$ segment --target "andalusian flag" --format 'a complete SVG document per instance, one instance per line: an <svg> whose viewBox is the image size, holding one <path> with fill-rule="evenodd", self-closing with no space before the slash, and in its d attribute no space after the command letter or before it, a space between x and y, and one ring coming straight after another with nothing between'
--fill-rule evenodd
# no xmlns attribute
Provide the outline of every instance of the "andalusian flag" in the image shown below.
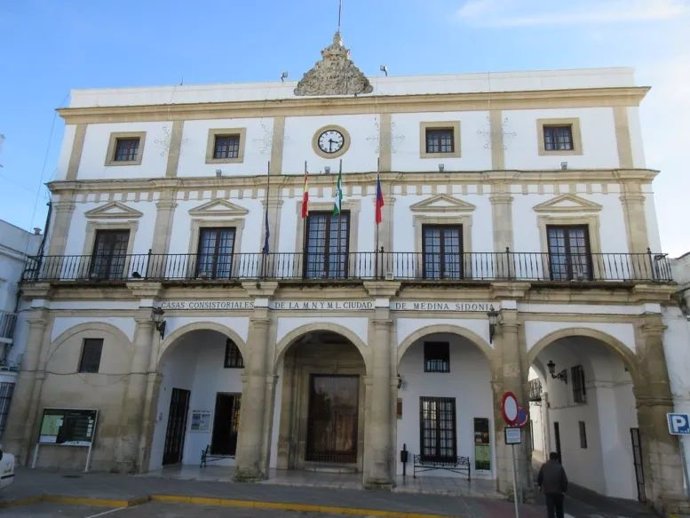
<svg viewBox="0 0 690 518"><path fill-rule="evenodd" d="M340 215L342 206L343 193L342 186L342 168L340 168L336 184L335 200L334 203L333 215Z"/></svg>

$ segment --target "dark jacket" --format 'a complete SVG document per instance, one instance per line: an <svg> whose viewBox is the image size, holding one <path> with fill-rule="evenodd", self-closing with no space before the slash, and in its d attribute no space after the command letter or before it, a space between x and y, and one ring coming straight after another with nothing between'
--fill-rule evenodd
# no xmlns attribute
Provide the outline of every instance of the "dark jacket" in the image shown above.
<svg viewBox="0 0 690 518"><path fill-rule="evenodd" d="M543 464L539 472L537 482L545 494L561 494L567 492L568 480L565 471L559 462L555 460L550 460Z"/></svg>

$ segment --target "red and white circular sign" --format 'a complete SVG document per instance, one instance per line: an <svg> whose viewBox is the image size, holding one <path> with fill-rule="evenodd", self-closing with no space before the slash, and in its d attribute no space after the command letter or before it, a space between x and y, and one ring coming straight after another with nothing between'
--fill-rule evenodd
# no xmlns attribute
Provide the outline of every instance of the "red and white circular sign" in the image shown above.
<svg viewBox="0 0 690 518"><path fill-rule="evenodd" d="M501 402L501 413L504 420L507 424L511 426L516 424L518 420L519 410L519 405L516 396L511 391L504 393Z"/></svg>

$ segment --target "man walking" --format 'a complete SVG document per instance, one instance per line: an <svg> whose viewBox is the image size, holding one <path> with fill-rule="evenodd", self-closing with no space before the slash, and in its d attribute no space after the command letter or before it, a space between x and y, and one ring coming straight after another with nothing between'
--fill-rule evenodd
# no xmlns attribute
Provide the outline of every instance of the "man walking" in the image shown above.
<svg viewBox="0 0 690 518"><path fill-rule="evenodd" d="M567 490L568 480L564 469L560 463L558 453L554 452L550 452L548 461L543 464L539 472L537 482L541 490L545 494L545 498L547 509L547 518L564 518L564 494Z"/></svg>

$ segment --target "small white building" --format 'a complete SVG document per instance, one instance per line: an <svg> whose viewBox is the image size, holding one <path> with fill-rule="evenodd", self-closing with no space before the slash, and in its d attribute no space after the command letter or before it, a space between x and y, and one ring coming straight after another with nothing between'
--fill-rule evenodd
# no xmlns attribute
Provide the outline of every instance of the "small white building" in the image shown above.
<svg viewBox="0 0 690 518"><path fill-rule="evenodd" d="M0 440L4 431L16 380L19 363L9 358L20 358L21 352L16 351L11 354L14 342L14 335L17 316L18 295L21 279L26 266L28 256L36 255L42 238L38 229L33 233L28 232L4 221L0 220Z"/></svg>
<svg viewBox="0 0 690 518"><path fill-rule="evenodd" d="M658 509L674 510L684 498L678 440L667 433L665 414L674 407L666 355L684 345L664 316L677 311L669 261L660 249L651 183L658 172L645 164L637 109L649 88L636 85L631 69L619 68L409 77L367 77L356 68L337 34L314 68L299 82L86 90L73 91L69 106L58 110L66 125L57 178L50 185L54 208L47 253L28 267L23 287L22 340L23 363L6 438L20 460L43 466L90 466L101 470L147 471L171 464L199 464L202 449L234 468L237 479L266 479L269 469L359 471L366 487L391 487L403 469L398 452L406 445L412 463L446 467L466 458L473 478L495 479L499 491L510 491L511 452L504 444L500 400L510 390L541 429L535 450L558 450L573 482L610 496L651 501ZM522 481L531 481L532 435L526 425L518 455ZM465 476L438 468L424 476ZM541 393L528 379L541 380Z"/></svg>

